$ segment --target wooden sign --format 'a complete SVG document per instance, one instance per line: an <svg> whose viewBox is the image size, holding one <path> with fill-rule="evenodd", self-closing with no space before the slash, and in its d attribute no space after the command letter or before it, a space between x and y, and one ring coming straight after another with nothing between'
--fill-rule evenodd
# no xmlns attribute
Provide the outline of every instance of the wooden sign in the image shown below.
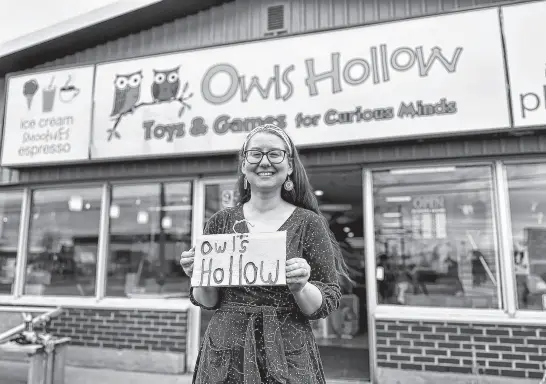
<svg viewBox="0 0 546 384"><path fill-rule="evenodd" d="M286 273L285 269L286 255L286 231L269 233L255 233L216 235L205 235L197 237L197 242L195 248L194 268L191 282L191 286L253 286L286 285Z"/></svg>

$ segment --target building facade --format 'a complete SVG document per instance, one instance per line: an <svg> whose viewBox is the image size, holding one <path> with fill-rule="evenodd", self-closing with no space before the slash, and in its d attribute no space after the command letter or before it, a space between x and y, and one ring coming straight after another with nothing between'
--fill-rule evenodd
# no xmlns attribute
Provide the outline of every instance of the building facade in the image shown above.
<svg viewBox="0 0 546 384"><path fill-rule="evenodd" d="M53 332L72 337L70 364L175 373L191 372L209 314L192 306L188 299L189 281L177 263L180 253L191 246L211 214L238 201L234 187L238 163L236 152L249 128L267 121L285 127L299 147L322 210L342 248L355 284L344 287L342 307L327 320L314 324L327 375L388 384L397 377L432 377L440 371L457 381L482 374L511 381L542 378L546 356L546 261L540 241L545 240L546 135L540 130L546 123L545 52L538 42L546 15L546 2L320 1L239 1L226 4L10 75L1 84L5 89L1 201L0 304L4 306L62 306L66 312L53 323Z"/></svg>

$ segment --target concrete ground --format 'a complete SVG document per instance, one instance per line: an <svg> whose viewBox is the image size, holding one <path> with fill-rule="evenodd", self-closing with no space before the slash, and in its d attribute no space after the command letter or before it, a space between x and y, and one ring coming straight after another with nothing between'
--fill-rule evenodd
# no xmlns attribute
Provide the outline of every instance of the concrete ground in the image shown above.
<svg viewBox="0 0 546 384"><path fill-rule="evenodd" d="M117 371L102 369L92 369L68 366L65 373L65 384L120 384L124 383L139 384L159 383L164 384L191 384L191 375L176 375L155 374L135 372ZM9 361L0 361L0 384L26 384L26 378L28 365L24 363L13 362ZM350 381L328 380L328 384L368 384L364 381Z"/></svg>

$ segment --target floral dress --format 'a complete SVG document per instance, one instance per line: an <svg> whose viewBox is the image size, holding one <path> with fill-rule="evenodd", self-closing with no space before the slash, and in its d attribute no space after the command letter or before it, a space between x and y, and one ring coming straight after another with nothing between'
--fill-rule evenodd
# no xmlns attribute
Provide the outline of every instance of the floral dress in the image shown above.
<svg viewBox="0 0 546 384"><path fill-rule="evenodd" d="M309 320L324 318L338 308L341 295L334 259L335 254L324 221L314 212L298 207L278 230L287 232L287 259L298 257L306 259L311 268L310 282L322 292L322 304L316 312L306 316L300 309L287 286L219 287L219 301L214 307L206 307L196 301L190 288L190 299L192 303L206 309L216 309L205 333L198 356L193 378L193 384L232 383L237 384L281 383L286 384L325 384L322 364ZM217 212L208 222L204 234L233 234L235 221L244 220L242 205ZM244 221L236 225L236 233L248 233L248 228Z"/></svg>

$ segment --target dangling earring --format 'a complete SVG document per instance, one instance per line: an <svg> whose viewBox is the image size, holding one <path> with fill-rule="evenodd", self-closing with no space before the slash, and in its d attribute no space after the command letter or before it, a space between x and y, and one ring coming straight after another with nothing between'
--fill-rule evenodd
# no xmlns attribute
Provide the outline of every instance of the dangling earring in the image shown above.
<svg viewBox="0 0 546 384"><path fill-rule="evenodd" d="M291 177L287 177L287 179L284 184L283 186L285 190L289 192L293 190L294 188L294 184L290 178Z"/></svg>
<svg viewBox="0 0 546 384"><path fill-rule="evenodd" d="M246 177L244 177L244 190L247 190L248 188L248 182Z"/></svg>

